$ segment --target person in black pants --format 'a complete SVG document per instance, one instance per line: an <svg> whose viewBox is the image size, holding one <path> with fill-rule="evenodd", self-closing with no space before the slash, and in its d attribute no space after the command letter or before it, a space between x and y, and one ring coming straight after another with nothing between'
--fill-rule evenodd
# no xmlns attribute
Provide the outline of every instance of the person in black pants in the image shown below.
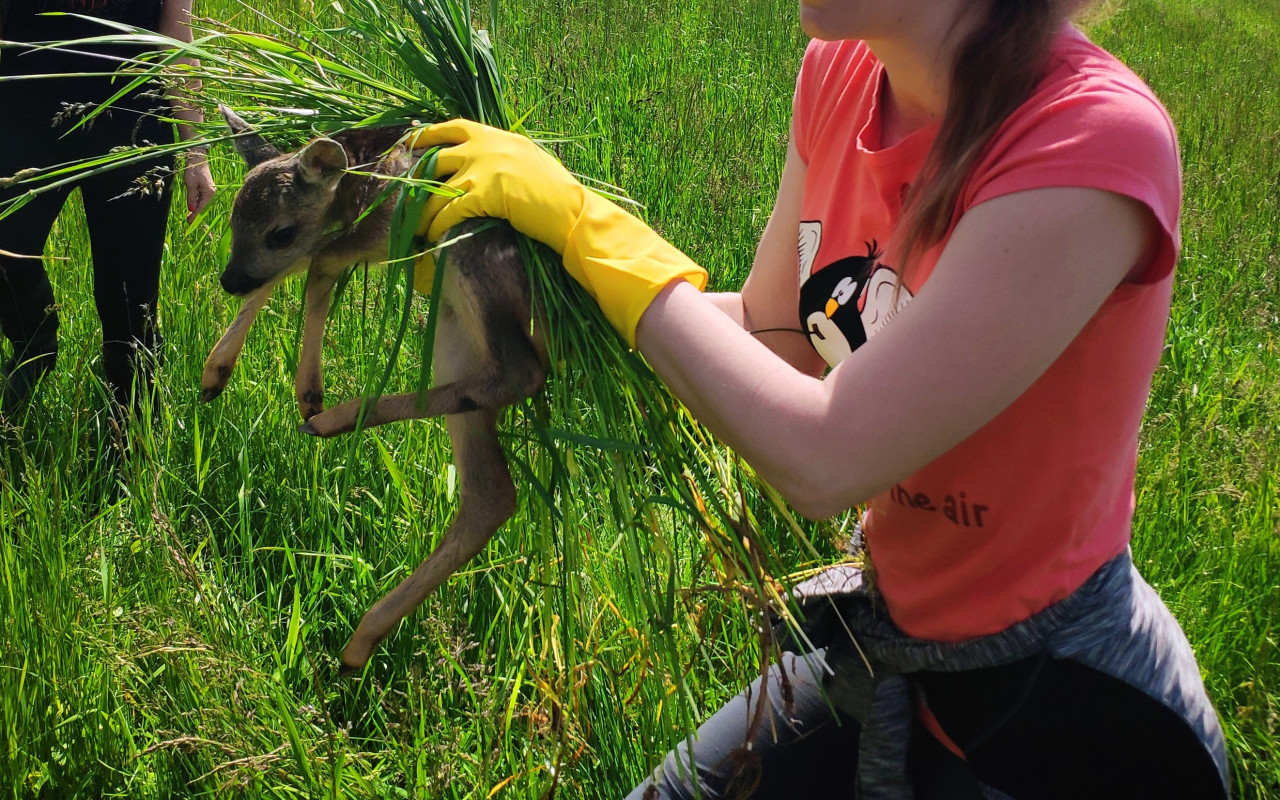
<svg viewBox="0 0 1280 800"><path fill-rule="evenodd" d="M10 176L25 168L53 165L99 155L119 146L173 141L173 128L162 116L198 122L200 110L176 100L170 109L144 87L116 104L87 126L67 132L81 114L111 97L120 86L107 76L123 59L139 54L137 49L99 45L75 47L76 52L34 50L10 45L0 51L0 78L32 78L0 81L0 177ZM103 371L117 401L126 406L151 386L152 363L161 343L155 320L160 268L170 204L172 157L160 157L144 163L121 167L79 182L91 244L95 303L102 327ZM43 193L0 222L0 325L13 350L3 365L0 411L11 413L29 397L38 379L54 367L57 354L58 307L41 256L52 225L70 193L70 187ZM64 41L104 35L106 29L91 20L42 13L58 11L118 21L190 41L191 0L0 0L0 42ZM206 205L216 190L203 152L189 151L183 173L191 219ZM178 131L183 140L194 135L189 126L180 123ZM0 202L9 199L23 188L0 192ZM77 73L101 73L74 77L41 77Z"/></svg>

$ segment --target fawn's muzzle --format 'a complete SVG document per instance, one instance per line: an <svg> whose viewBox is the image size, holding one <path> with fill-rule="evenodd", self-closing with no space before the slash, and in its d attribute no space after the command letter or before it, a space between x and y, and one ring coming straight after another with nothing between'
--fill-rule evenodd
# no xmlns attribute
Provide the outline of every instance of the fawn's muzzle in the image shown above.
<svg viewBox="0 0 1280 800"><path fill-rule="evenodd" d="M220 284L225 291L235 296L246 296L266 283L265 279L250 276L242 272L225 269L220 278Z"/></svg>

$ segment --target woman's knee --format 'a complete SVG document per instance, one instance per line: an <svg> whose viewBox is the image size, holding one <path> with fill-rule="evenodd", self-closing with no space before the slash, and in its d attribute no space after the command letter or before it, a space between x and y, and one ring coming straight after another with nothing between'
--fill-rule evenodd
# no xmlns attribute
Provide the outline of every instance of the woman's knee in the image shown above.
<svg viewBox="0 0 1280 800"><path fill-rule="evenodd" d="M632 792L627 800L667 800L671 798L750 798L754 800L807 795L832 796L831 787L851 788L856 770L858 727L853 720L832 710L821 684L827 668L821 651L803 656L788 653L769 670L765 679L757 678L749 687L729 701L700 727L698 733L668 753L659 769ZM760 702L765 704L764 713L758 713Z"/></svg>

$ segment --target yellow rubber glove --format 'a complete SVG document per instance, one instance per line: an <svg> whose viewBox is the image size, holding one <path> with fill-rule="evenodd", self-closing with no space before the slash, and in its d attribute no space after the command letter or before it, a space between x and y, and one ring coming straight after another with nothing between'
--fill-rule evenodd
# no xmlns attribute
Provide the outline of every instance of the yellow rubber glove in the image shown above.
<svg viewBox="0 0 1280 800"><path fill-rule="evenodd" d="M415 261L413 291L429 297L433 289L435 269L435 261L433 256L429 251L418 256Z"/></svg>
<svg viewBox="0 0 1280 800"><path fill-rule="evenodd" d="M684 278L701 290L707 283L707 272L658 235L642 221L579 183L555 158L526 137L466 120L456 120L424 128L410 139L412 148L444 147L437 156L437 177L464 194L454 197L435 195L426 205L417 232L435 243L452 227L468 217L497 217L507 219L516 230L544 243L562 255L567 272L598 302L607 319L634 346L636 325L654 298L673 280Z"/></svg>

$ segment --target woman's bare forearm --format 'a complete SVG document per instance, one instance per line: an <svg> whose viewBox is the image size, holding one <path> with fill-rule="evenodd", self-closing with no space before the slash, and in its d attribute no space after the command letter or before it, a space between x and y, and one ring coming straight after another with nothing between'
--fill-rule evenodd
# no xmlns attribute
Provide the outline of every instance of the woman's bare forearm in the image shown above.
<svg viewBox="0 0 1280 800"><path fill-rule="evenodd" d="M823 517L860 503L913 473L980 428L1021 395L1066 348L1147 249L1157 224L1142 204L1128 198L1092 189L1055 188L1023 192L989 201L970 211L958 226L931 277L895 320L820 380L797 369L752 336L685 282L670 284L647 309L637 329L637 345L665 383L718 438L741 455L805 516ZM1018 227L1005 224L1012 216L1020 219Z"/></svg>
<svg viewBox="0 0 1280 800"><path fill-rule="evenodd" d="M792 479L806 474L805 463L813 451L804 441L821 426L818 416L825 405L823 382L797 370L746 331L730 315L716 311L721 306L715 295L705 296L686 284L672 284L659 296L642 317L636 340L641 350L670 389L718 438L746 459L764 479L781 491L802 513L821 513L806 498L804 485Z"/></svg>
<svg viewBox="0 0 1280 800"><path fill-rule="evenodd" d="M173 116L178 120L179 137L185 142L195 136L195 126L203 121L203 112L199 104L188 99L200 92L202 85L198 78L191 77L174 86L169 93ZM164 0L158 32L174 40L189 43L193 40L190 25L192 9L192 0ZM175 62L196 71L200 65L198 59L182 58Z"/></svg>

